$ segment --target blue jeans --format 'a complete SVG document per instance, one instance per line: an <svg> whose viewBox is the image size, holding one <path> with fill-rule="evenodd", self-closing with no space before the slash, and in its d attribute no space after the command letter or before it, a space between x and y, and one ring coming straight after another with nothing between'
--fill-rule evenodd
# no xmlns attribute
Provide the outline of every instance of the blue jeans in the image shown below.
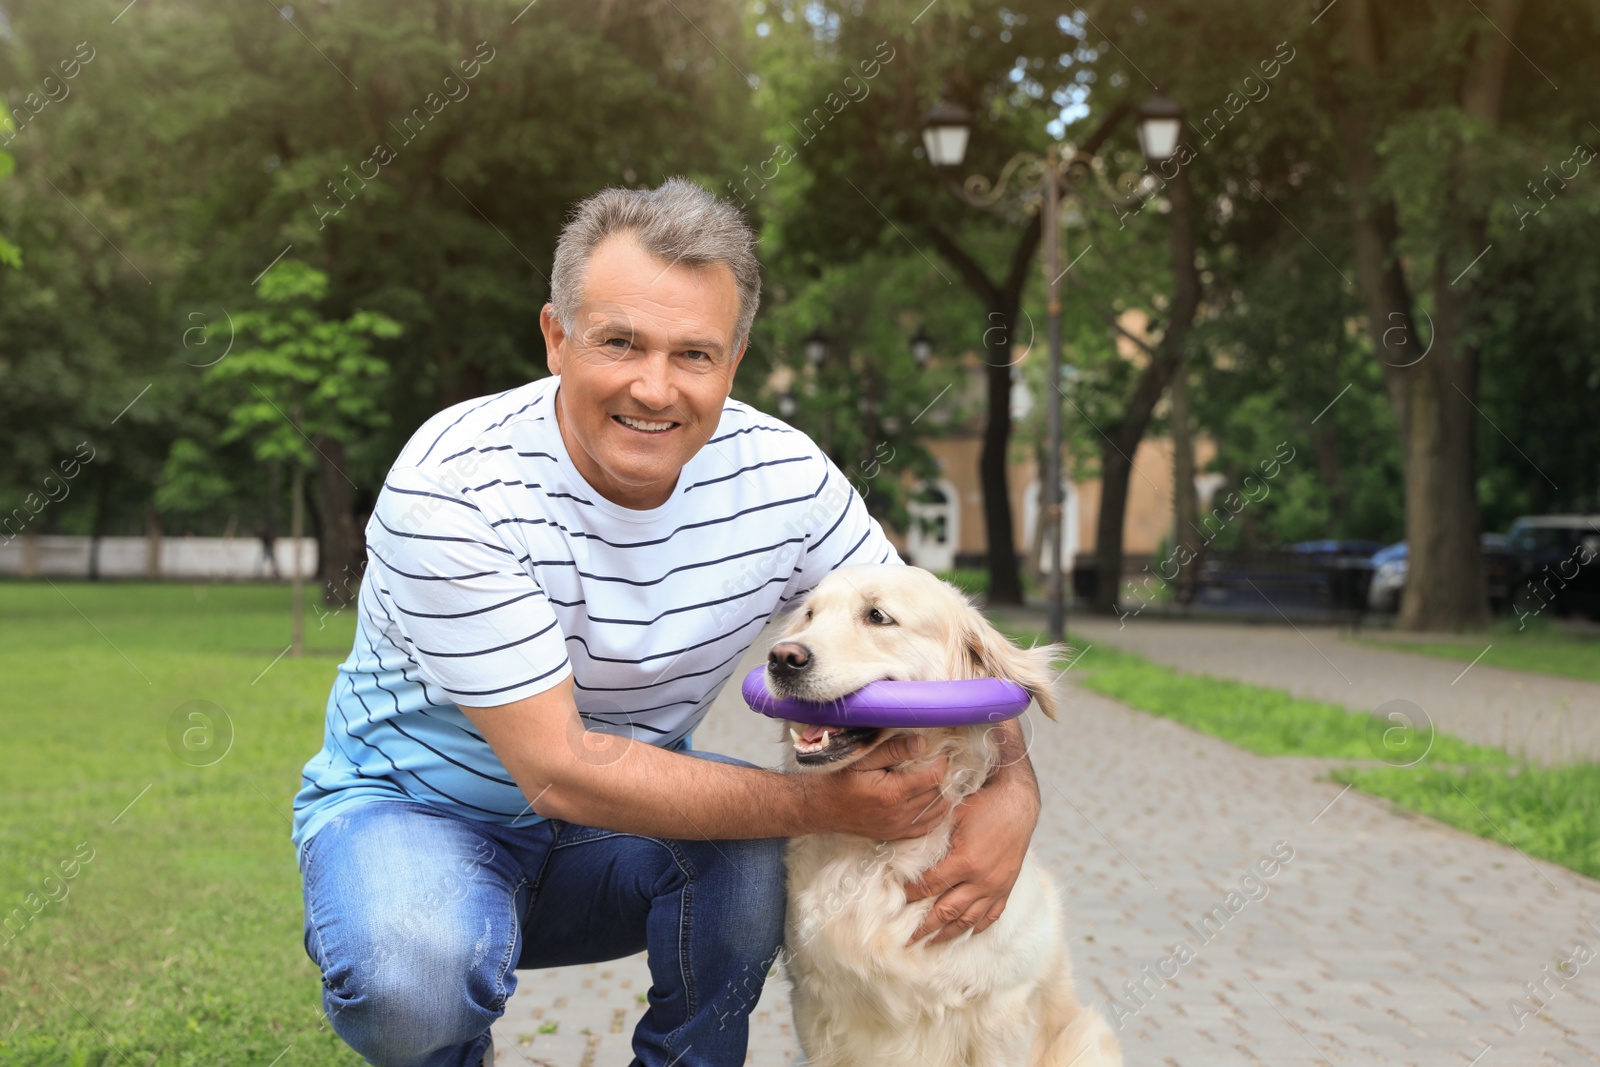
<svg viewBox="0 0 1600 1067"><path fill-rule="evenodd" d="M514 970L608 961L647 950L652 978L647 1011L634 1032L635 1067L731 1067L745 1063L749 1016L782 941L785 904L784 839L703 841L659 839L548 820L519 829L459 818L420 803L375 801L326 823L299 850L306 912L305 949L323 973L323 1008L339 1036L377 1067L478 1067L490 1043L489 1030L517 985ZM689 751L697 757L742 764L730 757Z"/></svg>

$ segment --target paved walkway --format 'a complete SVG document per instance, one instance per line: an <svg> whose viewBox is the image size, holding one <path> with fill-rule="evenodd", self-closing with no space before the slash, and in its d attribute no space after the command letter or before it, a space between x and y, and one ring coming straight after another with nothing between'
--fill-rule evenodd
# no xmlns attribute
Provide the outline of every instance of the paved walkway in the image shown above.
<svg viewBox="0 0 1600 1067"><path fill-rule="evenodd" d="M1544 763L1600 760L1600 684L1415 654L1370 648L1344 640L1342 630L1330 627L1257 625L1131 618L1120 626L1117 619L1078 615L1069 623L1076 642L1114 647L1187 671L1241 680L1368 712L1392 700L1406 700L1421 708L1437 728L1469 741L1496 746Z"/></svg>
<svg viewBox="0 0 1600 1067"><path fill-rule="evenodd" d="M1386 803L1317 779L1324 762L1260 757L1072 686L1067 675L1062 721L1039 721L1031 749L1046 801L1034 846L1064 887L1080 991L1104 1005L1118 998L1127 1063L1170 1067L1380 1065L1515 1067L1549 1064L1600 1064L1600 958L1562 980L1548 978L1579 940L1600 951L1600 883L1419 817L1391 814ZM649 978L642 955L615 963L520 974L521 984L497 1030L499 1065L623 1066ZM696 737L696 744L770 765L777 755L770 725L746 710L730 689ZM776 1067L797 1061L785 981L770 979L753 1017L749 1064ZM1268 879L1245 880L1275 848L1293 857ZM1545 1011L1531 1013L1524 982L1545 982ZM1201 920L1221 905L1227 923ZM1146 991L1135 1000L1124 984L1139 981ZM1178 944L1194 957L1177 966Z"/></svg>

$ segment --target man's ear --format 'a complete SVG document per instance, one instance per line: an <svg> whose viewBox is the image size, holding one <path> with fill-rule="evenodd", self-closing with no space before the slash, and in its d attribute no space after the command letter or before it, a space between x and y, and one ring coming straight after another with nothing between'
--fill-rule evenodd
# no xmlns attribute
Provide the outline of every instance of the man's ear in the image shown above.
<svg viewBox="0 0 1600 1067"><path fill-rule="evenodd" d="M729 367L729 377L730 381L736 373L744 355L748 349L749 339L747 334L746 339L737 352L733 357Z"/></svg>
<svg viewBox="0 0 1600 1067"><path fill-rule="evenodd" d="M545 304L540 313L540 325L547 349L547 367L552 375L560 376L564 347L567 340L567 334L555 312L552 304Z"/></svg>

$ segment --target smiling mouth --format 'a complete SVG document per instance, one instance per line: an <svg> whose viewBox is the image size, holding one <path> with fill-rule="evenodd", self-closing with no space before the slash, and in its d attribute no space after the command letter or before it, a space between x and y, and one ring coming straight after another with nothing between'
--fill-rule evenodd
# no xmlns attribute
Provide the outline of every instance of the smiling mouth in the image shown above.
<svg viewBox="0 0 1600 1067"><path fill-rule="evenodd" d="M670 421L656 421L640 419L628 416L618 415L613 415L612 419L621 425L637 432L652 434L664 433L676 427L678 423Z"/></svg>

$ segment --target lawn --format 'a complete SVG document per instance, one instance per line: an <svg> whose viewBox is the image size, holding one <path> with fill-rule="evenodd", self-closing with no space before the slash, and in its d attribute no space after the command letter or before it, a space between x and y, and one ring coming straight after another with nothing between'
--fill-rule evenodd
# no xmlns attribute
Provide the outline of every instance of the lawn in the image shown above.
<svg viewBox="0 0 1600 1067"><path fill-rule="evenodd" d="M1369 636L1358 639L1356 643L1371 647L1470 662L1482 653L1478 664L1600 682L1600 633L1588 633L1565 629L1539 618L1519 630L1516 620L1500 620L1485 634L1469 638L1451 637L1421 642L1411 640Z"/></svg>
<svg viewBox="0 0 1600 1067"><path fill-rule="evenodd" d="M1500 749L1470 744L1443 732L1415 733L1366 713L1292 696L1282 691L1182 672L1129 654L1096 645L1076 659L1063 659L1080 685L1139 709L1172 719L1261 755L1334 757L1362 761L1364 765L1335 769L1329 777L1456 827L1509 845L1592 877L1600 878L1600 764L1545 767L1519 765Z"/></svg>
<svg viewBox="0 0 1600 1067"><path fill-rule="evenodd" d="M1172 719L1261 755L1315 756L1406 763L1421 759L1449 764L1504 764L1510 759L1498 748L1469 744L1443 732L1428 733L1331 704L1295 697L1283 691L1210 677L1190 675L1131 654L1095 645L1072 666L1080 685L1137 708Z"/></svg>
<svg viewBox="0 0 1600 1067"><path fill-rule="evenodd" d="M320 744L326 692L353 636L354 609L308 624L308 656L274 660L289 642L288 589L268 586L47 583L0 583L0 670L13 696L0 717L8 753L0 794L0 946L0 1064L152 1065L360 1063L321 1021L319 976L300 945L303 911L288 818L301 766Z"/></svg>
<svg viewBox="0 0 1600 1067"><path fill-rule="evenodd" d="M1336 781L1349 783L1360 790L1392 800L1396 806L1423 813L1455 827L1513 846L1530 855L1553 861L1593 878L1600 878L1600 764L1580 764L1547 768L1452 768L1426 765L1406 769L1384 768L1334 770L1330 776Z"/></svg>

